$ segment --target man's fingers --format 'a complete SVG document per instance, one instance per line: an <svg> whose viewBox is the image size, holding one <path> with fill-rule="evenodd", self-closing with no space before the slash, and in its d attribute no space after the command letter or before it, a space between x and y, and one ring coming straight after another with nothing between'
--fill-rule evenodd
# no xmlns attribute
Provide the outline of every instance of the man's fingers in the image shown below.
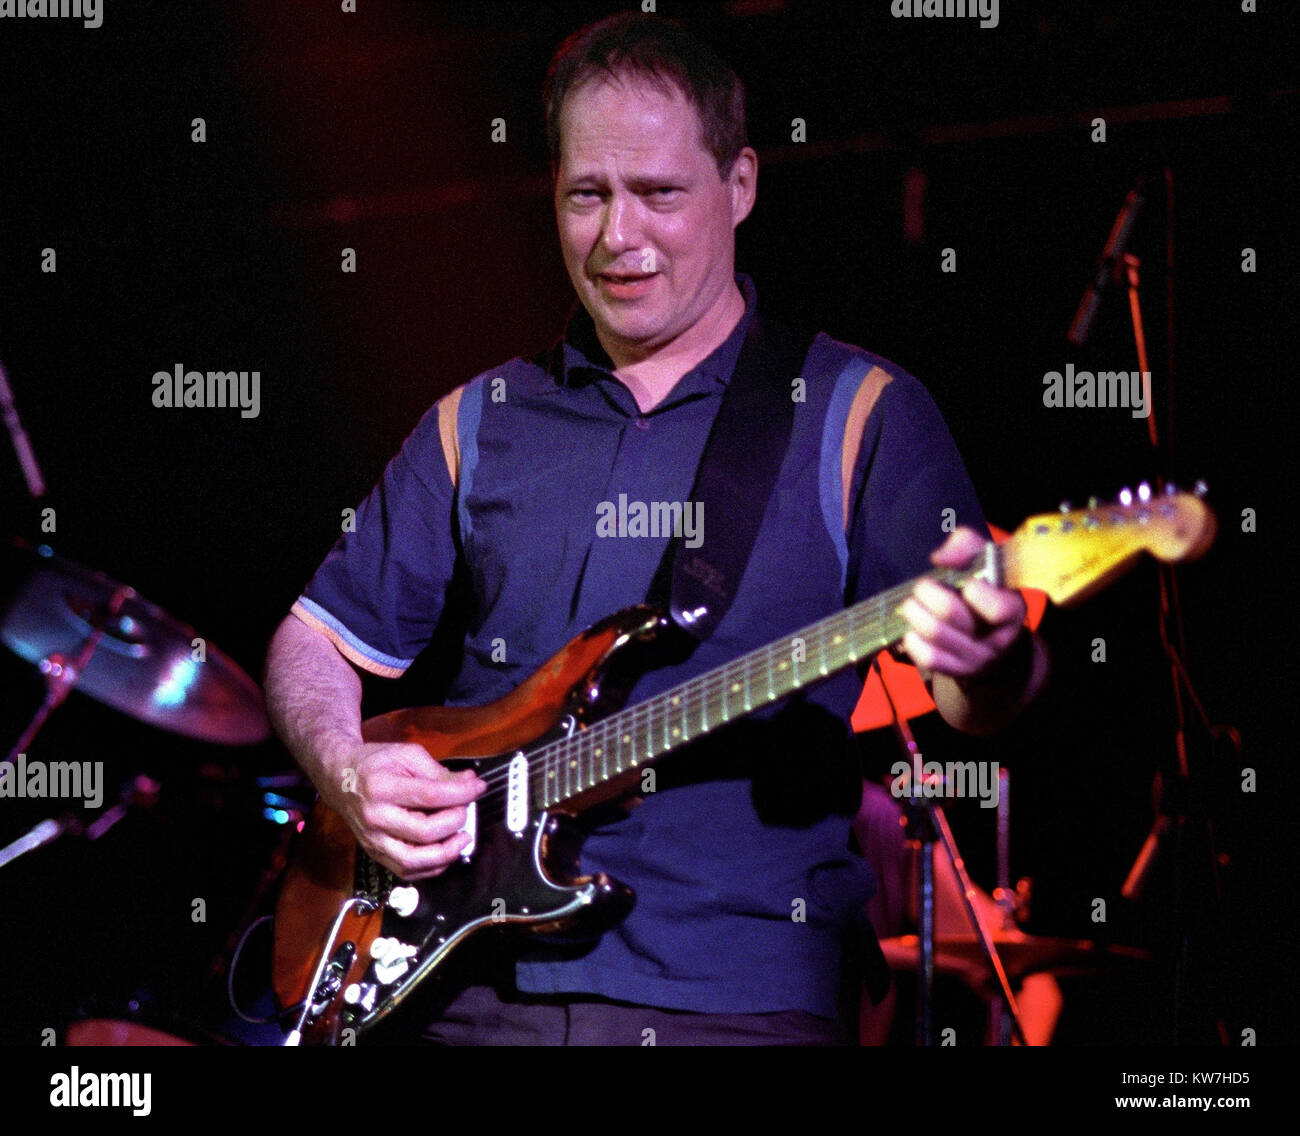
<svg viewBox="0 0 1300 1136"><path fill-rule="evenodd" d="M434 877L443 873L450 864L455 862L464 848L468 845L470 838L466 833L458 832L437 843L417 846L387 837L380 838L367 850L371 856L402 879L410 881Z"/></svg>
<svg viewBox="0 0 1300 1136"><path fill-rule="evenodd" d="M1019 593L994 587L983 581L970 581L960 594L933 581L923 579L899 609L910 627L901 645L920 669L962 677L976 675L993 665L1018 634L1025 612L1025 604Z"/></svg>
<svg viewBox="0 0 1300 1136"><path fill-rule="evenodd" d="M969 581L961 593L965 601L978 617L990 625L1019 624L1025 619L1027 609L1023 596L1017 591L997 588L982 580Z"/></svg>
<svg viewBox="0 0 1300 1136"><path fill-rule="evenodd" d="M923 637L915 631L907 631L901 645L916 666L922 670L963 677L974 675L992 663L995 657L993 650L980 642L968 639L948 639L942 644Z"/></svg>
<svg viewBox="0 0 1300 1136"><path fill-rule="evenodd" d="M409 810L390 805L382 805L363 810L363 818L373 833L412 845L425 845L445 840L466 826L467 810L464 806L441 809L431 813Z"/></svg>
<svg viewBox="0 0 1300 1136"><path fill-rule="evenodd" d="M923 579L918 584L909 598L902 606L903 613L917 630L926 635L930 635L937 624L949 624L967 634L972 634L976 627L975 617L958 594L935 581Z"/></svg>
<svg viewBox="0 0 1300 1136"><path fill-rule="evenodd" d="M950 567L965 567L982 551L986 542L981 536L968 526L962 526L952 532L938 549L931 554L931 562L937 566Z"/></svg>
<svg viewBox="0 0 1300 1136"><path fill-rule="evenodd" d="M366 778L361 790L367 797L411 809L437 809L467 804L481 795L486 789L487 785L470 770L452 773L437 765L436 772L428 776L410 776L383 770L376 771Z"/></svg>
<svg viewBox="0 0 1300 1136"><path fill-rule="evenodd" d="M469 836L462 832L467 820L467 806L486 792L488 785L471 770L450 771L419 746L408 744L374 744L362 746L355 763L357 776L355 790L344 795L343 808L361 845L376 860L405 879L427 878L441 873L469 843Z"/></svg>

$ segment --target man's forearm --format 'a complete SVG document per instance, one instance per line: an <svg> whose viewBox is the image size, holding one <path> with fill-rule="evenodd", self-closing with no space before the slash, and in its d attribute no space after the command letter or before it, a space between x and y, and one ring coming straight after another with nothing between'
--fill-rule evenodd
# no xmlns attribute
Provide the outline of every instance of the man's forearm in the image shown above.
<svg viewBox="0 0 1300 1136"><path fill-rule="evenodd" d="M328 804L333 804L336 793L340 793L347 750L361 744L361 682L354 670L327 639L290 614L273 635L268 651L264 684L269 717L276 732Z"/></svg>
<svg viewBox="0 0 1300 1136"><path fill-rule="evenodd" d="M939 713L949 725L968 733L982 735L994 732L1013 721L1043 689L1050 670L1049 654L1045 643L1036 633L1027 632L1008 654L1007 658L988 675L980 679L961 681L951 676L938 673L933 675L932 694Z"/></svg>

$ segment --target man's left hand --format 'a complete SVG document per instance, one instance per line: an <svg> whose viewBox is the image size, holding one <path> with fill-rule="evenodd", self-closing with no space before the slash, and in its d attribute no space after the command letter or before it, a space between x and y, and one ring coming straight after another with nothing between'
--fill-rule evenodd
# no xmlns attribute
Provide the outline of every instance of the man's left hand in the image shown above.
<svg viewBox="0 0 1300 1136"><path fill-rule="evenodd" d="M982 580L971 580L960 593L933 580L922 580L899 610L911 627L901 645L919 669L952 676L961 685L977 680L992 672L1023 632L1027 607L1019 591L995 587ZM972 529L965 526L954 531L930 557L936 567L966 568L982 553L985 541Z"/></svg>

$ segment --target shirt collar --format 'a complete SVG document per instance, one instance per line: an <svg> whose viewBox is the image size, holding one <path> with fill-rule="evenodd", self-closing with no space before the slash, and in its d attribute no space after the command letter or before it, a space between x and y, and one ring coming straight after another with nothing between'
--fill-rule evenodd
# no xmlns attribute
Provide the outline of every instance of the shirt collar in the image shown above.
<svg viewBox="0 0 1300 1136"><path fill-rule="evenodd" d="M559 386L574 387L603 378L612 378L613 364L598 340L592 319L584 307L578 302L569 316L562 339L555 345L560 349L555 355L559 365L556 379ZM725 341L681 378L678 385L691 377L710 379L724 386L729 384L756 308L756 289L751 279L745 274L737 273L734 280L744 296L745 309L741 319Z"/></svg>

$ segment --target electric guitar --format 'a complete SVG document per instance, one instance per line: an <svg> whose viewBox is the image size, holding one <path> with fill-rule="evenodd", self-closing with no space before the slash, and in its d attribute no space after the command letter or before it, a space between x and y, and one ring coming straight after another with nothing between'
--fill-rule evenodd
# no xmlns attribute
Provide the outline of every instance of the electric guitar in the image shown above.
<svg viewBox="0 0 1300 1136"><path fill-rule="evenodd" d="M626 663L635 649L675 630L664 612L644 604L613 615L578 636L505 698L478 708L417 708L381 715L363 724L365 740L418 743L436 760L473 768L490 788L468 808L471 842L442 876L408 885L362 853L342 817L323 803L316 805L283 881L275 916L273 985L280 1007L298 1015L286 1044L338 1044L381 1022L466 943L486 931L595 934L625 916L634 899L630 889L604 874L578 876L573 815L637 787L645 768L673 750L900 642L908 626L897 610L917 583L912 579L631 707L621 708L633 677ZM1116 504L1028 518L1004 544L987 544L982 559L969 570L935 569L927 575L957 589L976 576L1006 588L1038 588L1061 606L1082 600L1130 568L1145 550L1167 563L1193 559L1207 551L1217 530L1213 513L1197 495L1172 492L1135 498L1126 492Z"/></svg>

